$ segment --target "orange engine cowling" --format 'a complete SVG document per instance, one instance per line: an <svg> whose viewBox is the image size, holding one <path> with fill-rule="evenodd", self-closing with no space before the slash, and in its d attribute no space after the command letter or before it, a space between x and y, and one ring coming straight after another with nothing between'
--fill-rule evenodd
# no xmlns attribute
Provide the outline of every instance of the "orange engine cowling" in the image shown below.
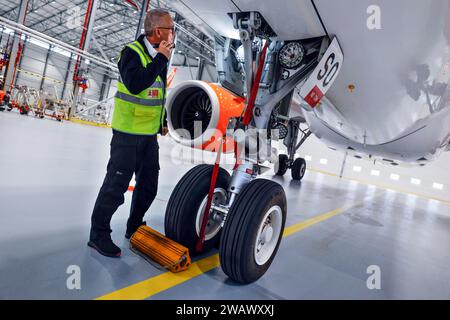
<svg viewBox="0 0 450 320"><path fill-rule="evenodd" d="M168 96L166 104L169 131L171 136L178 142L184 145L204 150L216 151L219 145L218 139L225 135L231 119L240 117L245 107L245 99L216 84L208 83L202 81L191 80L182 83L172 89ZM223 152L233 152L234 148L234 138L226 136Z"/></svg>

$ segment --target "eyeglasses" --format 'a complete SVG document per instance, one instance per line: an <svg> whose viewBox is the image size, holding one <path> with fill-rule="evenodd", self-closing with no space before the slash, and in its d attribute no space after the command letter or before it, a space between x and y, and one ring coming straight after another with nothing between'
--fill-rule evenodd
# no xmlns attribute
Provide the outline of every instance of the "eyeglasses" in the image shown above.
<svg viewBox="0 0 450 320"><path fill-rule="evenodd" d="M173 34L175 31L175 26L169 28L167 27L158 27L156 28L163 29L171 30Z"/></svg>

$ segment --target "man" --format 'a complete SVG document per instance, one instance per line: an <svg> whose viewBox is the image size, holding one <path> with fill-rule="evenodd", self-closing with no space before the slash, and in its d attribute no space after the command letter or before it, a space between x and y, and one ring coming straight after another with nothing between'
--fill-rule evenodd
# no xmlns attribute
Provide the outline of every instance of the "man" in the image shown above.
<svg viewBox="0 0 450 320"><path fill-rule="evenodd" d="M127 230L125 236L127 240L144 223L143 218L156 196L157 192L159 169L159 148L157 140L157 134L166 135L168 131L167 127L164 107L166 87L167 67L173 47L174 31L174 23L169 13L163 10L155 9L147 13L144 24L145 35L141 35L137 40L129 44L122 50L118 64L120 75L115 98L115 107L112 122L113 134L111 145L110 157L107 168L107 173L93 209L89 245L103 255L110 257L120 257L122 251L112 242L110 224L112 216L119 206L124 203L124 194L128 189L129 183L134 173L136 178L136 185L133 193L130 214L127 224Z"/></svg>

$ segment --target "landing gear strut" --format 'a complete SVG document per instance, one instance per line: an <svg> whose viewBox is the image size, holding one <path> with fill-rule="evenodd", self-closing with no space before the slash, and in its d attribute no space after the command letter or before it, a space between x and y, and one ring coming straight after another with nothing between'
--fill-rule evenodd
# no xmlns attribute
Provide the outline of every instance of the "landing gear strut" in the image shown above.
<svg viewBox="0 0 450 320"><path fill-rule="evenodd" d="M306 161L301 158L295 159L295 153L311 134L311 130L299 127L306 121L301 116L290 118L290 108L294 94L309 101L311 107L316 106L320 99L313 89L310 93L305 85L315 85L317 81L304 81L314 73L319 73L323 64L330 59L328 55L329 48L337 48L336 53L341 53L336 40L331 47L328 36L312 39L298 40L295 46L304 48L303 55L291 58L287 57L283 63L277 58L285 43L277 39L276 35L259 12L238 12L232 14L234 28L238 29L244 53L244 66L245 76L239 84L246 93L246 102L240 118L231 119L228 126L237 149L235 153L236 162L231 177L224 169L219 167L220 161L216 161L215 167L205 165L197 166L186 174L176 186L167 205L165 225L166 236L177 241L192 250L204 252L218 244L220 261L224 273L232 280L244 284L256 281L267 271L279 248L286 220L287 204L285 192L279 184L273 181L255 178L267 168L264 163L271 160L272 150L271 142L272 138L271 129L280 124L283 133L284 144L287 148L287 155L280 155L278 163L275 167L276 174L283 175L290 169L293 180L302 180L306 169ZM226 68L220 68L223 72L221 84L227 86ZM301 84L306 94L294 91ZM220 132L223 136L230 137L230 132ZM281 68L287 68L292 70L281 73ZM239 134L239 128L245 132L245 137ZM259 138L264 135L267 139L262 143ZM301 61L296 64L286 59ZM195 245L204 241L204 246ZM283 112L277 112L282 105ZM216 158L220 160L220 151ZM224 151L221 145L218 150ZM264 134L258 130L266 130Z"/></svg>
<svg viewBox="0 0 450 320"><path fill-rule="evenodd" d="M306 163L305 159L301 158L294 159L296 152L311 134L311 131L308 129L300 129L300 123L301 123L300 119L293 118L289 120L287 133L284 139L284 143L287 148L288 155L282 154L278 156L278 160L274 167L274 171L276 175L280 176L284 176L288 169L291 169L291 173L292 179L298 181L302 180L305 174L306 170ZM297 142L300 131L302 133L302 137L298 143Z"/></svg>

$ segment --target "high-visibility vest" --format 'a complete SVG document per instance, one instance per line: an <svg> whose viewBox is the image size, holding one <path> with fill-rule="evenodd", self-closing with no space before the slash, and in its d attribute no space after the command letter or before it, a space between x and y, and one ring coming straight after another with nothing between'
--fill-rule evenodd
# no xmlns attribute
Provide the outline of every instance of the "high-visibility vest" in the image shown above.
<svg viewBox="0 0 450 320"><path fill-rule="evenodd" d="M165 112L164 104L165 94L164 83L159 75L153 84L149 87L145 89L138 94L134 94L130 93L120 78L117 84L117 92L114 99L114 111L111 125L113 129L123 132L132 134L151 135L157 134L159 130L163 125L163 120ZM143 47L137 40L127 45L127 46L139 55L143 68L152 62L151 58L145 51Z"/></svg>

